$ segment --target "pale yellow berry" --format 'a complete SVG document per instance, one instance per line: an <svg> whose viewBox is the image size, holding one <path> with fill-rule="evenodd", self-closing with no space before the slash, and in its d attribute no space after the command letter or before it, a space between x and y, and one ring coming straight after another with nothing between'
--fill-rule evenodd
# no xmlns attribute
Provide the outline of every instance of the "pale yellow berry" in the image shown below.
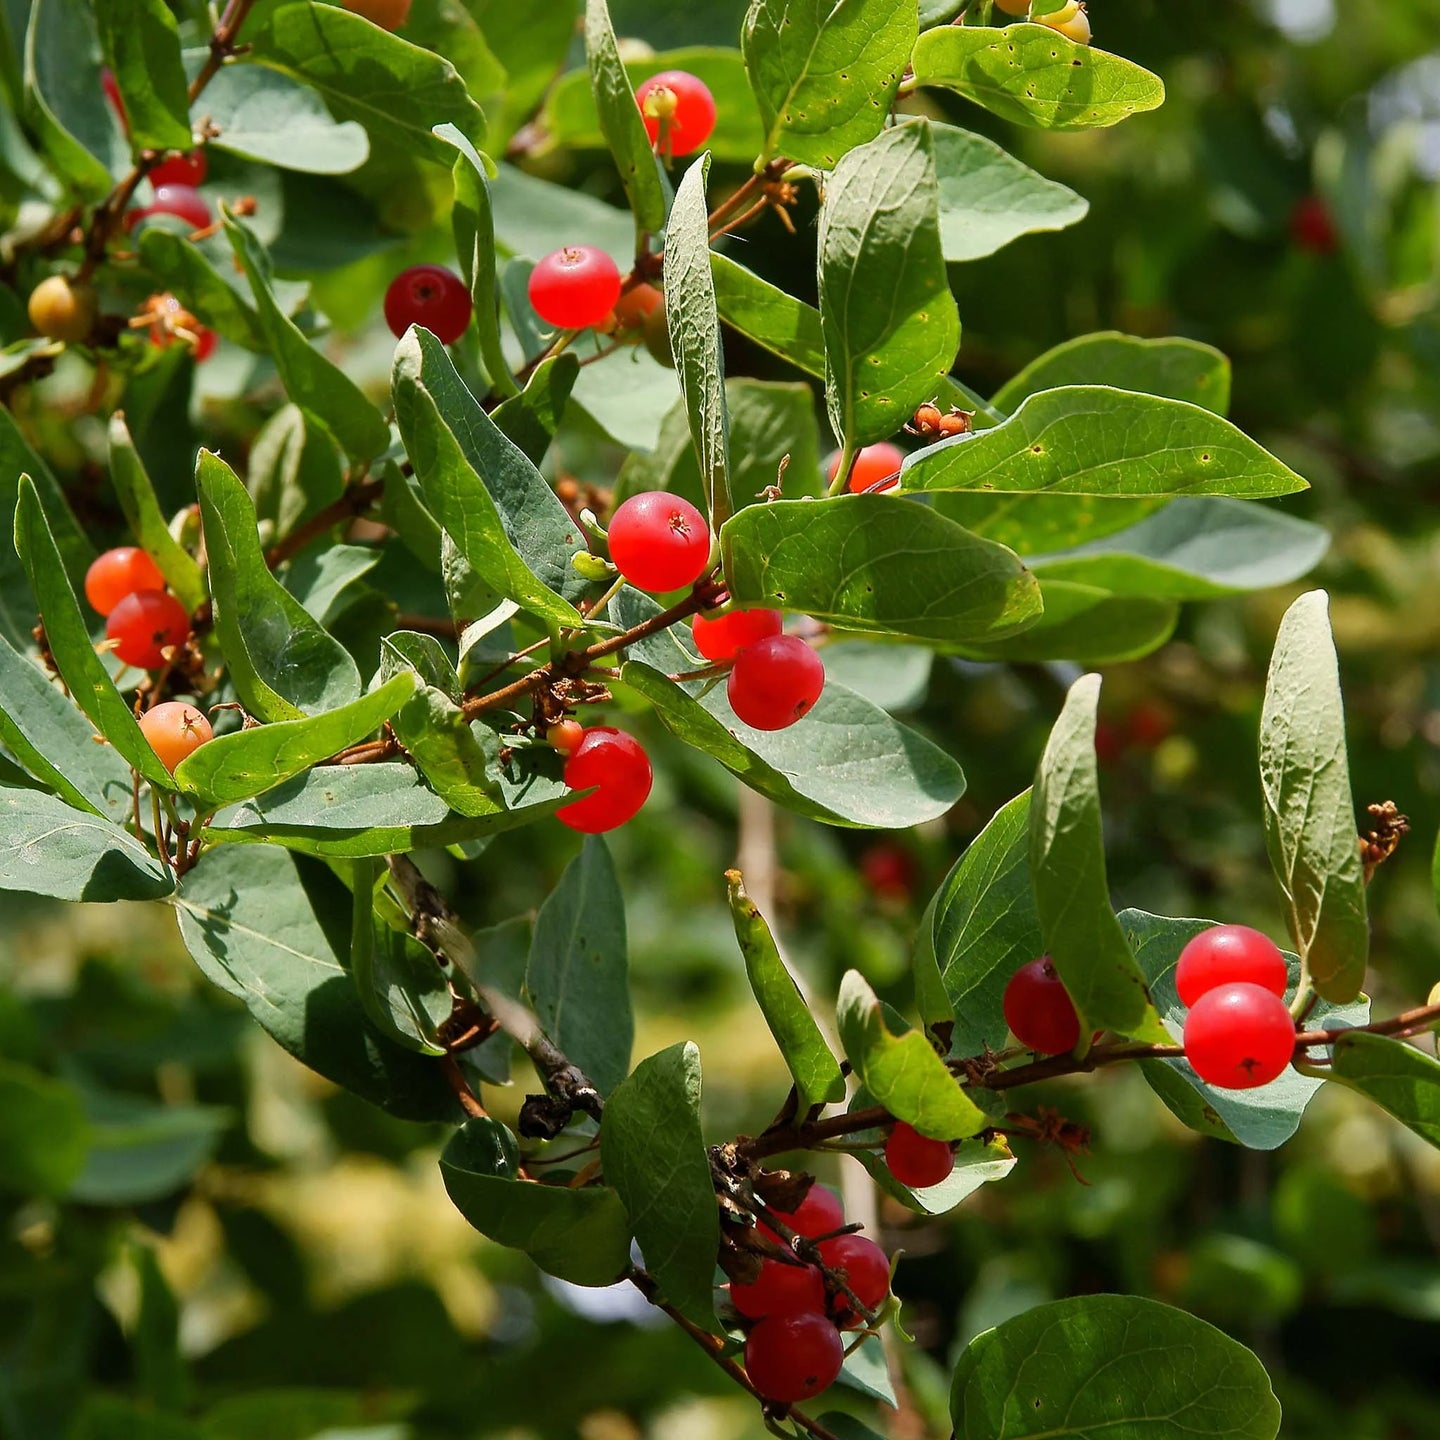
<svg viewBox="0 0 1440 1440"><path fill-rule="evenodd" d="M66 276L52 275L38 284L30 295L27 308L31 323L39 333L49 339L73 343L85 340L90 335L96 316L96 295L89 285L72 283Z"/></svg>

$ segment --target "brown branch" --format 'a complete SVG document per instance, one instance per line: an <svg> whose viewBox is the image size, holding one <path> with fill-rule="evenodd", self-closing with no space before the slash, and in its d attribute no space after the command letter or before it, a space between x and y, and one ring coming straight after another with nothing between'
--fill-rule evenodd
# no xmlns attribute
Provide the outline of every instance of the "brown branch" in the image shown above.
<svg viewBox="0 0 1440 1440"><path fill-rule="evenodd" d="M189 87L188 100L192 106L226 60L234 54L238 33L256 0L229 0L211 39L209 56Z"/></svg>
<svg viewBox="0 0 1440 1440"><path fill-rule="evenodd" d="M439 1059L440 1068L466 1115L470 1118L488 1118L488 1114L472 1089L453 1054L447 1054Z"/></svg>
<svg viewBox="0 0 1440 1440"><path fill-rule="evenodd" d="M314 540L322 536L336 525L361 513L384 491L384 481L377 478L350 485L344 493L270 548L266 555L267 566L273 569L302 550Z"/></svg>

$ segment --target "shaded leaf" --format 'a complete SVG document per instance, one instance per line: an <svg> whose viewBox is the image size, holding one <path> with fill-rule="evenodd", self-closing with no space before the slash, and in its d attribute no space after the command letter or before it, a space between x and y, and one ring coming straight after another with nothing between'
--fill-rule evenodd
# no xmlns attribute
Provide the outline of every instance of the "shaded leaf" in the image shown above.
<svg viewBox="0 0 1440 1440"><path fill-rule="evenodd" d="M366 858L353 865L354 902L350 965L356 989L367 1015L382 1033L406 1048L426 1055L439 1056L447 1053L437 1038L439 1027L448 1019L453 1008L448 983L434 955L410 935L391 929L375 912L375 885L382 872L379 860Z"/></svg>
<svg viewBox="0 0 1440 1440"><path fill-rule="evenodd" d="M0 1059L0 1188L10 1194L59 1196L64 1195L84 1167L90 1141L88 1122L80 1099L74 1088L27 1066Z"/></svg>
<svg viewBox="0 0 1440 1440"><path fill-rule="evenodd" d="M69 1198L84 1204L111 1206L142 1204L169 1196L188 1184L212 1157L234 1117L228 1110L200 1105L165 1105L137 1095L89 1089L82 1092L91 1140L84 1167L69 1189Z"/></svg>
<svg viewBox="0 0 1440 1440"><path fill-rule="evenodd" d="M503 401L490 415L496 425L525 455L536 466L540 465L558 429L571 393L580 372L578 359L567 351L542 362L530 376L522 392Z"/></svg>
<svg viewBox="0 0 1440 1440"><path fill-rule="evenodd" d="M1410 1045L1381 1036L1357 1033L1340 1037L1332 1048L1331 1076L1375 1102L1407 1128L1440 1149L1440 1062Z"/></svg>
<svg viewBox="0 0 1440 1440"><path fill-rule="evenodd" d="M162 0L110 0L94 8L103 48L124 104L130 142L135 151L188 148L192 143L189 119L188 82L183 65L177 21Z"/></svg>

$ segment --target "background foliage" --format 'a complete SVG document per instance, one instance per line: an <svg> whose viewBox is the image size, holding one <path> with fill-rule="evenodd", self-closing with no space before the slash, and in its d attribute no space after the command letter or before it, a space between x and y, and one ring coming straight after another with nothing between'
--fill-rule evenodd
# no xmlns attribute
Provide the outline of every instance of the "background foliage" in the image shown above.
<svg viewBox="0 0 1440 1440"><path fill-rule="evenodd" d="M473 1233L448 1202L434 1161L445 1131L393 1120L296 1066L194 971L161 910L64 907L6 891L0 949L0 1089L40 1088L54 1139L37 1174L6 1173L0 1278L0 1432L19 1440L132 1435L128 1408L206 1396L204 1440L263 1434L396 1440L575 1435L591 1440L763 1433L751 1403L628 1295L572 1291ZM925 92L934 114L986 133L1090 202L1085 221L950 271L965 329L958 376L988 395L1050 346L1093 328L1194 336L1234 359L1232 419L1313 483L1287 510L1324 524L1335 543L1310 582L1328 587L1346 691L1356 800L1395 799L1415 829L1370 894L1376 1009L1398 1009L1440 979L1440 939L1425 847L1440 825L1440 538L1435 521L1439 323L1436 5L1280 0L1227 7L1095 3L1096 41L1165 78L1167 105L1114 130L1066 135L1016 130L939 91ZM929 1223L884 1203L885 1240L906 1250L895 1284L920 1345L905 1351L913 1411L942 1434L949 1357L979 1331L1042 1300L1112 1288L1175 1302L1227 1329L1264 1358L1286 1409L1286 1436L1396 1440L1440 1431L1433 1353L1440 1316L1440 1160L1410 1134L1330 1085L1293 1143L1273 1154L1202 1141L1170 1120L1135 1073L1112 1073L1043 1097L1095 1131L1079 1184L1058 1150L1019 1144L1021 1183L985 1187L949 1218ZM773 871L772 917L816 991L831 995L848 967L899 1000L920 901L995 808L1027 785L1073 670L939 660L909 721L962 761L970 789L950 815L898 838L914 878L876 894L874 839L763 811L718 769L650 724L657 796L610 844L621 874L648 877L626 895L638 1056L693 1038L706 1056L706 1125L717 1137L764 1126L787 1079L748 993L719 879L739 837L746 876ZM1108 872L1117 906L1247 921L1280 933L1254 779L1261 684L1286 591L1187 605L1174 640L1141 663L1107 666L1103 708ZM385 282L405 262L450 258L449 178L378 142L360 171L333 177L215 164L216 194L254 185L282 285L310 281L310 305L344 336L346 373L383 387L393 345L375 319ZM191 380L184 358L157 367L130 401L129 423L167 511L183 497L193 445L250 433L250 360L227 346ZM121 516L99 477L104 448L77 377L62 367L43 392L19 392L16 420L61 477L92 534L119 533ZM491 848L480 884L442 857L437 875L474 925L498 924L549 896L576 845L555 827L533 826ZM734 43L744 5L616 0L616 29L658 48ZM600 145L551 149L537 133L521 139L535 172L619 201ZM808 261L767 216L732 253L812 301ZM1295 202L1315 193L1332 209L1340 244L1321 254L1292 235ZM527 40L520 7L464 0L495 51ZM599 430L561 458L581 480L612 474L619 452ZM720 133L711 183L741 176L757 137ZM730 375L795 378L758 349L733 346ZM378 623L363 601L331 624L365 634ZM546 118L584 133L561 85ZM510 1119L522 1086L485 1094L494 1114ZM442 0L416 0L414 25L439 24ZM6 175L8 219L20 219L23 187ZM6 289L9 331L23 331L19 299ZM470 88L483 95L484 54L474 52ZM275 323L245 309L236 326Z"/></svg>

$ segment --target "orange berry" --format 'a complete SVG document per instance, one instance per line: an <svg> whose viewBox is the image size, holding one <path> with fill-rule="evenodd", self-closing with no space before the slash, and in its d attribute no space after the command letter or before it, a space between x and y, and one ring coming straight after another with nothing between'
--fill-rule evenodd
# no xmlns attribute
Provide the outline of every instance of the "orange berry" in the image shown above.
<svg viewBox="0 0 1440 1440"><path fill-rule="evenodd" d="M207 718L191 703L179 701L169 701L155 705L140 717L139 723L142 733L166 769L173 774L179 763L213 738L213 730Z"/></svg>
<svg viewBox="0 0 1440 1440"><path fill-rule="evenodd" d="M393 31L406 22L413 0L345 0L345 8L386 30Z"/></svg>

